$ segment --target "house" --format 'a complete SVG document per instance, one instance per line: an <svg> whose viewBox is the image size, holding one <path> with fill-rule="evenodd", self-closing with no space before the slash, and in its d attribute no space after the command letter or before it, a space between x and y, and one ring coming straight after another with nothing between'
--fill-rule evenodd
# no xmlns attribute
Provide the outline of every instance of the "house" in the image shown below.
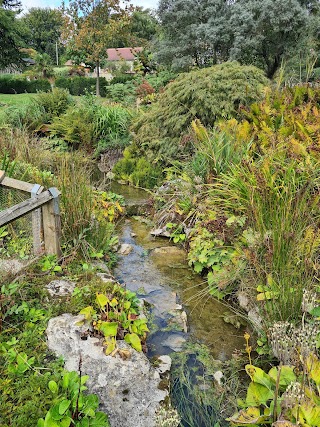
<svg viewBox="0 0 320 427"><path fill-rule="evenodd" d="M131 73L135 70L133 70L134 66L134 61L136 57L136 54L142 51L144 49L141 47L135 47L133 48L128 47L124 48L111 48L107 49L107 61L109 62L113 62L115 65L119 64L125 64L129 67L127 72Z"/></svg>

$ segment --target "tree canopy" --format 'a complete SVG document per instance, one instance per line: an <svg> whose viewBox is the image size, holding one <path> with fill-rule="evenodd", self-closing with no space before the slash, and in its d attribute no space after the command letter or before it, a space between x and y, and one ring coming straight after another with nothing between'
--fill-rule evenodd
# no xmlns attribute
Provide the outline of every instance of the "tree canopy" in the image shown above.
<svg viewBox="0 0 320 427"><path fill-rule="evenodd" d="M280 66L282 60L291 57L300 43L307 37L319 37L313 29L319 28L319 0L285 0L281 1L273 0L236 0L231 2L226 0L160 0L158 13L162 27L162 37L158 45L158 57L160 61L171 65L175 68L182 69L195 65L202 67L232 59L236 59L244 64L253 64L265 70L268 77L272 77Z"/></svg>
<svg viewBox="0 0 320 427"><path fill-rule="evenodd" d="M5 67L14 64L19 64L21 61L21 54L19 49L23 44L21 27L17 17L21 4L19 1L11 0L0 0L0 40L1 44L0 55L0 67Z"/></svg>
<svg viewBox="0 0 320 427"><path fill-rule="evenodd" d="M25 16L21 20L26 29L26 34L25 39L28 47L35 49L38 53L43 54L45 53L49 55L53 61L55 61L56 55L56 43L58 43L60 38L63 25L63 18L62 13L59 9L41 8L31 8Z"/></svg>

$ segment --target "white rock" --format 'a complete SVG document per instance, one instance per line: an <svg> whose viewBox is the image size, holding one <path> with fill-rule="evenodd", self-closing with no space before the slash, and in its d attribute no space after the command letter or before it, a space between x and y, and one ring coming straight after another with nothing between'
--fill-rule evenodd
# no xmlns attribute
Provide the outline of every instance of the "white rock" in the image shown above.
<svg viewBox="0 0 320 427"><path fill-rule="evenodd" d="M100 278L103 282L108 283L116 283L115 279L114 278L111 274L105 273L96 273L96 276Z"/></svg>
<svg viewBox="0 0 320 427"><path fill-rule="evenodd" d="M123 243L125 244L121 244L121 246L119 250L118 251L119 254L122 255L127 255L131 253L133 249L133 246L129 244Z"/></svg>
<svg viewBox="0 0 320 427"><path fill-rule="evenodd" d="M153 368L145 355L136 351L123 341L117 341L118 347L131 352L131 359L123 360L117 353L115 357L105 355L98 339L89 337L85 340L81 339L81 332L85 331L88 327L75 325L83 317L64 314L49 321L47 331L49 349L65 359L65 369L78 371L81 356L81 369L84 375L89 375L88 385L89 393L96 393L100 399L100 410L105 411L109 416L111 427L155 427L155 413L160 408L160 403L169 395L167 390L158 389L161 379L159 373Z"/></svg>
<svg viewBox="0 0 320 427"><path fill-rule="evenodd" d="M68 280L54 280L45 286L51 296L55 296L60 297L70 295L72 295L73 292L75 287L75 283Z"/></svg>
<svg viewBox="0 0 320 427"><path fill-rule="evenodd" d="M158 356L159 366L155 368L159 373L160 374L167 373L165 372L170 372L172 361L171 357L167 355L163 355L159 357Z"/></svg>
<svg viewBox="0 0 320 427"><path fill-rule="evenodd" d="M186 341L187 340L183 337L179 335L173 334L171 334L167 339L162 342L162 345L170 348L174 351L177 352L181 351Z"/></svg>
<svg viewBox="0 0 320 427"><path fill-rule="evenodd" d="M213 375L214 378L216 382L220 385L221 385L221 381L223 377L224 376L222 371L216 371Z"/></svg>
<svg viewBox="0 0 320 427"><path fill-rule="evenodd" d="M163 237L170 238L171 235L169 231L164 228L159 228L157 229L153 230L149 233L153 236L156 237Z"/></svg>

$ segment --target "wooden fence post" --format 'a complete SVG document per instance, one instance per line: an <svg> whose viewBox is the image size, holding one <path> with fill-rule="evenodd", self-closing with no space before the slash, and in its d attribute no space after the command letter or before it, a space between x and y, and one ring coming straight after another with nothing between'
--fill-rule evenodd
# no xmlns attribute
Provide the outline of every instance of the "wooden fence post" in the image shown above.
<svg viewBox="0 0 320 427"><path fill-rule="evenodd" d="M51 254L55 255L59 258L61 255L61 249L60 245L61 235L61 222L59 204L59 197L61 193L55 188L51 188L48 190L54 198L46 204L42 206L42 212L43 226L44 240L45 250L46 254Z"/></svg>
<svg viewBox="0 0 320 427"><path fill-rule="evenodd" d="M42 215L41 208L38 209L32 212L32 223L33 245L33 250L35 255L39 255L42 254L43 250L43 242L42 219ZM32 187L31 194L32 199L42 192L43 188L40 185L36 184Z"/></svg>

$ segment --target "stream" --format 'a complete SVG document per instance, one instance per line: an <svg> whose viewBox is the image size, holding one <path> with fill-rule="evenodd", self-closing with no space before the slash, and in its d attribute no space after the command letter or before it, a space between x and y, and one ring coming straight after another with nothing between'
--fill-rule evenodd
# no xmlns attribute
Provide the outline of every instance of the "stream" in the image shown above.
<svg viewBox="0 0 320 427"><path fill-rule="evenodd" d="M148 339L148 356L169 354L175 351L181 351L184 344L188 339L205 344L214 358L223 361L230 358L235 349L243 348L243 332L224 320L224 316L232 317L233 315L223 303L214 299L209 295L203 278L193 272L187 262L186 252L172 243L167 238L151 236L150 232L152 228L144 218L132 216L123 220L119 226L118 233L121 244L127 244L131 246L131 252L127 255L120 255L114 274L118 281L126 284L127 288L133 291L151 307L151 329ZM149 197L148 193L143 190L124 185L113 183L110 190L125 197L128 212L134 207L140 207L146 204Z"/></svg>

